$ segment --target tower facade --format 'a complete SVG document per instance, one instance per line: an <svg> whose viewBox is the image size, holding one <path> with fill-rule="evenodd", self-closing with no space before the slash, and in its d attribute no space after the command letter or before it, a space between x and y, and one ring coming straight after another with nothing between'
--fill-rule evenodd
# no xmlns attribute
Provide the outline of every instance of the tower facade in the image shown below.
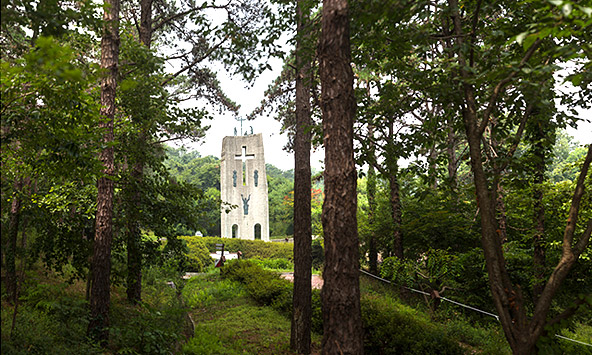
<svg viewBox="0 0 592 355"><path fill-rule="evenodd" d="M221 158L221 202L238 207L230 209L228 205L222 207L221 216L221 236L226 238L259 239L269 242L269 226L268 189L264 155L263 141L261 133L242 136L228 136L223 139Z"/></svg>

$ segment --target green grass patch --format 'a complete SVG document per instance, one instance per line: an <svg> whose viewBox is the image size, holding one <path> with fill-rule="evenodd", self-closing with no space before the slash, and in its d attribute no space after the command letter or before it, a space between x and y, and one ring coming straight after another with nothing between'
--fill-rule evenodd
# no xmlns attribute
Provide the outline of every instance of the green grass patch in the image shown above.
<svg viewBox="0 0 592 355"><path fill-rule="evenodd" d="M193 306L192 316L196 325L195 334L183 347L183 352L187 354L292 354L289 348L290 338L290 320L285 313L271 307L265 306L251 297L246 286L231 278L222 279L215 270L213 273L192 278L183 289L183 296L187 303ZM320 336L314 335L314 346L319 347Z"/></svg>

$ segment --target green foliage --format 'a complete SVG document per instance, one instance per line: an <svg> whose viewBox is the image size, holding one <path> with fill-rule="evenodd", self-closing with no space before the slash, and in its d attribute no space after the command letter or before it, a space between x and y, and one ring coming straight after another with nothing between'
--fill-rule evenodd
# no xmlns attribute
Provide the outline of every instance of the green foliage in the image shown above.
<svg viewBox="0 0 592 355"><path fill-rule="evenodd" d="M270 269L276 271L290 271L294 269L294 264L290 261L284 258L261 259L259 258L251 258L248 260L255 263L259 266L265 269Z"/></svg>
<svg viewBox="0 0 592 355"><path fill-rule="evenodd" d="M183 352L190 354L263 354L273 355L290 353L289 347L290 321L273 309L254 305L251 300L242 298L240 304L223 304L227 306L222 309L212 309L211 314L206 317L199 318L195 328L195 335L183 346Z"/></svg>
<svg viewBox="0 0 592 355"><path fill-rule="evenodd" d="M186 271L198 272L202 272L205 268L214 263L214 260L210 257L209 252L204 241L201 237L196 237L187 236L179 238L186 242L187 250L187 260Z"/></svg>
<svg viewBox="0 0 592 355"><path fill-rule="evenodd" d="M77 315L69 317L68 323L63 323L57 319L50 313L40 308L26 304L20 304L16 320L15 331L11 336L10 332L12 323L13 308L3 306L1 311L2 325L2 332L1 353L6 354L28 354L32 353L45 354L70 354L75 353L102 354L101 348L87 343L85 335L87 323L86 317L87 313L86 306L81 310L78 306L74 309L65 312L75 311ZM56 303L55 307L67 307Z"/></svg>
<svg viewBox="0 0 592 355"><path fill-rule="evenodd" d="M188 306L192 308L207 308L217 303L226 301L236 297L240 297L246 294L243 288L235 281L225 279L216 281L215 287L211 286L212 280L207 277L194 277L189 280L183 288L182 293L183 298Z"/></svg>
<svg viewBox="0 0 592 355"><path fill-rule="evenodd" d="M414 286L415 280L415 272L413 263L408 261L402 260L396 257L387 257L383 262L381 266L381 276L393 282L397 285L410 287Z"/></svg>
<svg viewBox="0 0 592 355"><path fill-rule="evenodd" d="M194 230L186 226L192 235L197 230L201 231L204 235L217 236L220 232L220 209L222 202L220 199L220 162L218 158L212 156L202 157L195 151L187 151L182 148L175 149L167 146L166 151L167 160L164 163L170 174L178 180L192 184L203 192L203 198L197 204L199 219Z"/></svg>
<svg viewBox="0 0 592 355"><path fill-rule="evenodd" d="M15 332L11 335L11 327L13 308L7 304L2 305L2 353L13 354L37 353L42 354L103 354L106 350L89 342L86 336L88 321L88 304L85 298L85 284L79 281L65 282L63 277L51 270L36 270L28 273L22 291L16 319ZM175 291L165 283L172 280L179 286L183 284L165 271L151 269L146 271L143 286L143 301L140 305L132 306L125 301L121 288L114 286L111 299L111 341L108 350L114 353L141 354L169 354L182 335L185 325L185 311Z"/></svg>
<svg viewBox="0 0 592 355"><path fill-rule="evenodd" d="M269 216L270 235L276 236L283 235L289 235L293 234L293 192L294 188L293 171L283 172L269 164L265 164L268 177Z"/></svg>
<svg viewBox="0 0 592 355"><path fill-rule="evenodd" d="M194 335L184 344L182 349L184 354L196 355L207 354L233 354L236 352L229 349L227 344L223 344L219 336L215 333L210 331L206 325L200 324L196 326Z"/></svg>
<svg viewBox="0 0 592 355"><path fill-rule="evenodd" d="M290 282L281 278L277 273L266 271L255 263L249 260L233 260L226 263L221 270L221 274L223 278L243 283L247 291L252 298L260 304L270 306L283 312L288 313L290 312L292 301L292 287Z"/></svg>
<svg viewBox="0 0 592 355"><path fill-rule="evenodd" d="M259 240L250 240L210 237L202 237L202 239L206 244L209 251L214 253L216 250L216 244L223 243L225 246L225 251L236 253L237 251L241 251L244 258L277 259L286 259L292 262L293 258L293 244L280 242L267 242Z"/></svg>
<svg viewBox="0 0 592 355"><path fill-rule="evenodd" d="M453 340L448 337L443 329L440 329L426 318L422 317L418 312L412 309L387 298L368 294L362 298L361 303L364 328L364 348L367 353L400 354L464 354L462 348Z"/></svg>
<svg viewBox="0 0 592 355"><path fill-rule="evenodd" d="M260 304L270 306L285 315L290 315L292 311L292 294L293 288L290 282L279 277L277 273L263 269L260 265L250 260L231 260L221 270L221 274L223 278L236 281L242 283L250 296ZM323 330L322 321L321 299L319 290L312 290L312 331L320 334Z"/></svg>
<svg viewBox="0 0 592 355"><path fill-rule="evenodd" d="M176 298L170 298L167 307L153 307L146 303L134 309L127 307L116 307L113 311L113 322L115 323L111 328L111 337L112 341L121 346L120 352L131 354L169 354L171 350L171 346L181 339L181 335L180 331L184 325L185 317L185 310L179 305L172 301ZM161 287L168 287L163 283Z"/></svg>
<svg viewBox="0 0 592 355"><path fill-rule="evenodd" d="M315 239L312 241L311 248L312 266L314 269L321 270L324 264L324 249L323 240L321 239Z"/></svg>
<svg viewBox="0 0 592 355"><path fill-rule="evenodd" d="M447 318L444 324L442 324L447 336L452 339L458 339L458 341L486 354L512 354L504 337L502 330L497 322L493 322L488 324L482 325L472 322L464 317L460 313L456 313L452 316Z"/></svg>

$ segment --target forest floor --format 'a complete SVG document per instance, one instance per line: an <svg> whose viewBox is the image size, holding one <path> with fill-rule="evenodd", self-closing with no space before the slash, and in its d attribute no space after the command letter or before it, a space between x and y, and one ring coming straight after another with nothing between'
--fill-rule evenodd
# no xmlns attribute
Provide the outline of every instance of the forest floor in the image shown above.
<svg viewBox="0 0 592 355"><path fill-rule="evenodd" d="M156 353L197 354L294 354L290 349L290 318L274 309L257 304L239 283L220 278L219 269L211 269L186 281L174 281L184 283L181 293L167 285L168 277L157 270L146 272L143 288L143 303L139 306L130 306L125 299L125 289L121 286L113 286L111 314L112 325L110 347L104 350L88 343L86 332L88 305L85 299L85 283L81 281L68 282L68 275L61 276L39 268L27 273L14 331L11 332L14 308L3 299L2 306L2 354L70 354L74 353L97 354L133 354ZM393 288L366 278L360 278L362 295L372 294L376 297L383 297L399 311L405 314L409 322L421 322L429 328L438 328L446 338L454 339L467 354L510 354L499 323L478 321L451 306L444 306L437 315L430 314L421 299L407 300L411 307L402 303ZM592 327L579 324L575 333L561 333L566 336L586 341L592 333ZM321 352L321 335L312 333L313 355ZM589 350L576 344L571 350ZM189 328L186 313L191 319ZM183 306L177 302L183 298Z"/></svg>

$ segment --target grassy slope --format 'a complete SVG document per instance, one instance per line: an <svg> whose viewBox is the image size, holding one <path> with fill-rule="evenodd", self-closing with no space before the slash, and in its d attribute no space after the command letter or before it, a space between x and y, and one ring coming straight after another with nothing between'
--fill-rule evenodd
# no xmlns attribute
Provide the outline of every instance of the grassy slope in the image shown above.
<svg viewBox="0 0 592 355"><path fill-rule="evenodd" d="M126 353L131 354L150 353L225 354L289 354L290 320L270 307L260 307L247 295L242 286L234 282L219 279L218 270L188 281L182 292L187 308L180 305L175 291L164 284L165 276L149 270L144 275L144 305L132 306L125 302L125 291L121 286L113 287L111 343L107 351L88 344L85 336L88 308L84 298L85 286L83 282L66 283L64 279L39 268L27 274L18 313L16 330L11 338L10 331L13 307L2 301L2 354L29 353L49 354L96 353ZM377 303L387 305L414 323L424 324L426 329L436 329L460 344L467 353L499 354L510 353L498 323L493 322L482 322L476 324L463 315L461 310L442 306L437 315L431 316L420 303L412 307L402 304L388 286L361 278L363 297L375 299ZM578 323L572 329L560 332L565 336L589 342L592 326ZM581 353L588 348L563 341L557 341L562 347L558 353ZM196 328L194 333L187 333L188 325L185 314L188 309ZM320 336L316 333L313 337L313 348L317 354L320 349Z"/></svg>
<svg viewBox="0 0 592 355"><path fill-rule="evenodd" d="M220 279L217 269L214 273L193 278L188 282L183 291L183 296L188 304L192 309L190 313L196 325L195 336L182 348L186 354L294 354L289 350L290 334L290 320L286 317L270 307L259 306L247 295L242 286L235 282ZM319 335L313 335L313 348L320 349L320 339Z"/></svg>

